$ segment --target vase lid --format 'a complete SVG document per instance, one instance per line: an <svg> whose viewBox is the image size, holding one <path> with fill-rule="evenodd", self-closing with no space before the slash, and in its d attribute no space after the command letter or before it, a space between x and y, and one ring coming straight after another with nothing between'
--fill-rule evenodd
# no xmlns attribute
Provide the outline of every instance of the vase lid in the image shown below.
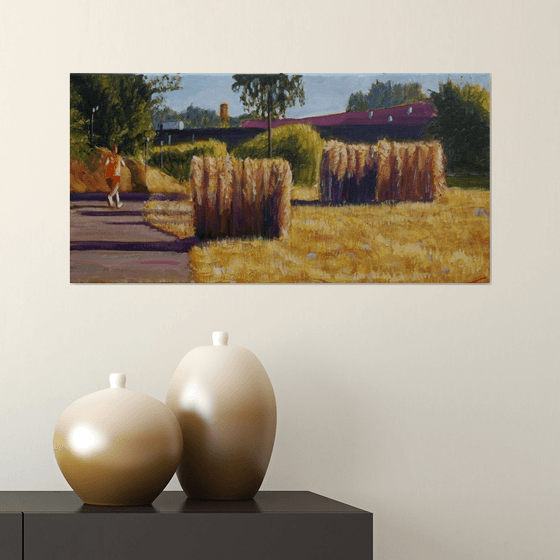
<svg viewBox="0 0 560 560"><path fill-rule="evenodd" d="M228 346L229 336L228 332L222 331L213 331L212 336L213 346Z"/></svg>
<svg viewBox="0 0 560 560"><path fill-rule="evenodd" d="M122 373L111 373L109 376L109 380L110 388L125 388L126 382L126 374Z"/></svg>

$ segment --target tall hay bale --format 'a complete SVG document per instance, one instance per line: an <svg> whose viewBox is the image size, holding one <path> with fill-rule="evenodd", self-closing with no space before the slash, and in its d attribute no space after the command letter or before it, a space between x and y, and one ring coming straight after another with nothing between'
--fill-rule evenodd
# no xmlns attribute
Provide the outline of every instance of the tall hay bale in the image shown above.
<svg viewBox="0 0 560 560"><path fill-rule="evenodd" d="M356 178L359 184L368 172L367 164L367 157L369 150L367 145L360 145L356 147Z"/></svg>
<svg viewBox="0 0 560 560"><path fill-rule="evenodd" d="M332 142L330 141L326 143L326 144L321 157L320 179L319 186L320 197L324 200L328 198L328 194L330 182L329 156L330 150L331 150Z"/></svg>
<svg viewBox="0 0 560 560"><path fill-rule="evenodd" d="M366 156L366 165L368 172L377 164L378 158L378 145L370 145L368 149Z"/></svg>
<svg viewBox="0 0 560 560"><path fill-rule="evenodd" d="M361 202L371 200L375 197L376 173L377 152L374 146L363 144L354 144L348 145L335 140L330 140L325 145L321 161L321 199L337 203L346 202ZM367 175L367 184L361 183Z"/></svg>
<svg viewBox="0 0 560 560"><path fill-rule="evenodd" d="M243 197L242 193L244 172L244 160L232 159L233 180L232 191L231 227L231 236L240 236L243 232Z"/></svg>
<svg viewBox="0 0 560 560"><path fill-rule="evenodd" d="M332 201L338 203L343 202L344 187L347 174L348 162L348 152L347 147L345 144L338 142L337 147L339 156L338 161L338 165L336 171L336 176L333 181L332 197Z"/></svg>
<svg viewBox="0 0 560 560"><path fill-rule="evenodd" d="M390 200L397 201L402 200L402 165L401 148L400 144L394 142L391 147L390 160L391 169L390 174L390 193L391 191Z"/></svg>
<svg viewBox="0 0 560 560"><path fill-rule="evenodd" d="M429 184L431 177L431 173L429 172L428 165L429 147L425 144L418 144L416 151L415 163L417 178L415 182L414 196L414 200L426 200L426 188L429 188Z"/></svg>
<svg viewBox="0 0 560 560"><path fill-rule="evenodd" d="M263 181L263 186L261 194L263 206L267 204L269 200L273 193L273 188L271 184L271 174L272 164L270 159L264 159L260 161L263 168L263 176L262 183Z"/></svg>
<svg viewBox="0 0 560 560"><path fill-rule="evenodd" d="M343 180L342 201L345 202L355 201L358 195L357 163L357 145L346 145L347 157L347 169Z"/></svg>
<svg viewBox="0 0 560 560"><path fill-rule="evenodd" d="M348 153L347 146L343 143L337 143L338 153L338 164L336 170L336 176L338 180L342 180L346 175L348 167Z"/></svg>
<svg viewBox="0 0 560 560"><path fill-rule="evenodd" d="M263 174L262 182L263 182L261 207L263 212L261 214L263 235L267 237L273 237L272 233L274 220L272 202L276 186L277 174L274 168L274 160L265 159L260 161L263 168L262 176Z"/></svg>
<svg viewBox="0 0 560 560"><path fill-rule="evenodd" d="M263 220L264 206L266 202L266 196L262 195L267 193L268 185L264 185L265 166L266 168L265 160L259 160L256 164L255 189L255 196L253 204L253 230L259 234L263 234Z"/></svg>
<svg viewBox="0 0 560 560"><path fill-rule="evenodd" d="M293 183L293 176L292 171L288 163L285 161L284 166L285 173L283 181L281 184L282 194L281 199L280 210L278 218L278 232L280 237L288 237L291 223L291 194Z"/></svg>
<svg viewBox="0 0 560 560"><path fill-rule="evenodd" d="M231 231L232 227L231 220L232 207L233 189L233 165L230 157L218 158L218 197L219 219L220 223L219 230L221 235L228 235Z"/></svg>
<svg viewBox="0 0 560 560"><path fill-rule="evenodd" d="M328 168L330 171L331 175L336 175L338 169L340 156L340 143L336 141L330 141L330 147L328 151Z"/></svg>
<svg viewBox="0 0 560 560"><path fill-rule="evenodd" d="M385 201L392 200L391 177L392 164L391 161L391 143L382 139L378 144L377 150L378 156L378 166L376 198L377 201Z"/></svg>
<svg viewBox="0 0 560 560"><path fill-rule="evenodd" d="M216 158L209 156L204 156L204 184L206 193L205 202L206 225L205 230L205 237L212 237L216 235L219 228L218 207L217 202L218 180L218 175Z"/></svg>
<svg viewBox="0 0 560 560"><path fill-rule="evenodd" d="M327 184L327 200L332 201L335 191L335 187L338 183L338 179L337 176L340 159L340 143L336 141L331 141L329 150L328 151L326 176Z"/></svg>
<svg viewBox="0 0 560 560"><path fill-rule="evenodd" d="M353 177L357 176L357 145L347 145L347 163L346 178Z"/></svg>
<svg viewBox="0 0 560 560"><path fill-rule="evenodd" d="M426 174L424 186L424 200L428 201L432 201L434 197L434 178L433 174L434 168L434 160L436 153L435 146L431 143L426 145L427 152L426 163Z"/></svg>
<svg viewBox="0 0 560 560"><path fill-rule="evenodd" d="M414 190L414 184L416 176L415 171L415 156L416 148L414 144L403 144L401 153L402 163L402 196L401 200L414 200L413 196Z"/></svg>
<svg viewBox="0 0 560 560"><path fill-rule="evenodd" d="M445 155L440 143L434 142L401 143L382 140L376 145L347 145L340 142L331 140L325 146L322 158L321 177L321 191L322 199L337 203L346 202L365 202L373 200L382 201L430 200L448 191L445 176Z"/></svg>
<svg viewBox="0 0 560 560"><path fill-rule="evenodd" d="M377 165L377 146L365 146L364 150L365 160L365 174L360 184L361 202L370 202L375 200L377 185L377 174L378 170Z"/></svg>
<svg viewBox="0 0 560 560"><path fill-rule="evenodd" d="M256 236L279 237L288 235L291 217L291 191L293 180L290 164L283 160L239 160L228 157L219 158L193 158L191 170L191 180L193 188L197 226L197 235L204 238L216 238L228 236Z"/></svg>
<svg viewBox="0 0 560 560"><path fill-rule="evenodd" d="M224 158L216 158L217 181L216 204L216 210L218 217L219 226L218 228L221 233L222 227L223 204L222 197L223 181L224 179L223 174Z"/></svg>
<svg viewBox="0 0 560 560"><path fill-rule="evenodd" d="M278 167L278 162L277 158L272 160L268 160L270 169L269 176L269 182L267 190L268 195L268 199L263 218L264 226L264 235L267 237L273 237L276 230L275 227L276 213L277 209L274 202L276 194L279 188L279 183L280 175Z"/></svg>
<svg viewBox="0 0 560 560"><path fill-rule="evenodd" d="M320 177L321 181L320 186L321 200L330 200L332 189L332 166L335 157L334 152L334 141L332 139L326 143L322 156L322 165Z"/></svg>
<svg viewBox="0 0 560 560"><path fill-rule="evenodd" d="M434 196L441 196L449 192L446 180L446 164L445 155L442 144L437 141L434 146L435 153L432 162L432 173L434 185Z"/></svg>
<svg viewBox="0 0 560 560"><path fill-rule="evenodd" d="M253 215L254 209L254 204L256 192L256 176L255 161L248 158L244 160L244 169L242 191L242 201L243 222L242 233L249 236L254 234L254 219Z"/></svg>
<svg viewBox="0 0 560 560"><path fill-rule="evenodd" d="M272 202L273 214L273 227L271 232L273 237L288 237L291 218L291 197L292 173L289 164L282 160L276 160L273 164L275 171L275 188Z"/></svg>
<svg viewBox="0 0 560 560"><path fill-rule="evenodd" d="M196 226L196 235L203 236L206 228L206 200L204 185L204 163L202 159L196 156L192 158L191 165L191 170L190 181L193 192L193 198L195 206Z"/></svg>

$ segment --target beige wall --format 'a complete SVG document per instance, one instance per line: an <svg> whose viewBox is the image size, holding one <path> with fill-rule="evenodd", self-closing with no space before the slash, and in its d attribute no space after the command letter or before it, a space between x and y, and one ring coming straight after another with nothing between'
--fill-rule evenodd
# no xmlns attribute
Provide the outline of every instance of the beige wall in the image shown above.
<svg viewBox="0 0 560 560"><path fill-rule="evenodd" d="M54 424L64 408L79 396L106 387L109 372L126 371L129 387L163 399L173 370L185 352L210 340L211 330L230 330L232 343L252 348L268 370L278 397L278 433L264 489L309 489L373 512L376 560L555 560L560 557L560 422L558 257L560 192L558 169L558 9L553 1L320 1L230 2L197 2L36 1L6 4L0 37L2 130L0 150L3 172L0 203L0 400L1 490L67 490L50 448ZM68 141L68 83L70 71L178 71L182 72L289 71L314 72L492 72L492 284L467 286L245 286L69 285Z"/></svg>

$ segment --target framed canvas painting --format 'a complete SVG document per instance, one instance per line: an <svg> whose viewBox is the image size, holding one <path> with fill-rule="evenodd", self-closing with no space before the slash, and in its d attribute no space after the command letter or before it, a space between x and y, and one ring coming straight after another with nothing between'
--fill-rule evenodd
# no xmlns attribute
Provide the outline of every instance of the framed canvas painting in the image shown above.
<svg viewBox="0 0 560 560"><path fill-rule="evenodd" d="M70 74L70 270L72 283L490 283L490 74Z"/></svg>

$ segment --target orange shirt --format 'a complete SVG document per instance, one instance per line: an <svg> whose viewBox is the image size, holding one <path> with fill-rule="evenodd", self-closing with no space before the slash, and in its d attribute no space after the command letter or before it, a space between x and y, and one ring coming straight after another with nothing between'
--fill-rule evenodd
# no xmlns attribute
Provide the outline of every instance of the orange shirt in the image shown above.
<svg viewBox="0 0 560 560"><path fill-rule="evenodd" d="M106 177L120 177L121 173L121 165L125 165L120 155L116 154L110 154L105 163L106 167Z"/></svg>

